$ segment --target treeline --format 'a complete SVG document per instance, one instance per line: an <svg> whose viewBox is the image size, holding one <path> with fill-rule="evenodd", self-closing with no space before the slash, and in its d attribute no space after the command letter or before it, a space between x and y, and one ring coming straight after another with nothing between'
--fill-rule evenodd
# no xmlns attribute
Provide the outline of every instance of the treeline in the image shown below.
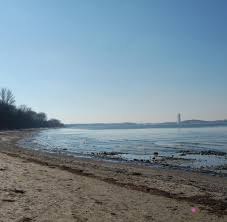
<svg viewBox="0 0 227 222"><path fill-rule="evenodd" d="M22 105L16 108L15 102L15 98L11 90L4 88L0 90L0 130L13 129L37 128L46 127L62 127L63 125L60 121L56 119L52 119L48 120L46 114L42 112L38 113L27 107L28 106Z"/></svg>

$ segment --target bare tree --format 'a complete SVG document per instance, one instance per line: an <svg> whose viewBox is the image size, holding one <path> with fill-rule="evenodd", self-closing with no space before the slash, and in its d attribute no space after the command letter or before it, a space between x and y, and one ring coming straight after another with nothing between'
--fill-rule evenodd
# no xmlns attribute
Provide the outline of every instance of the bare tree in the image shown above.
<svg viewBox="0 0 227 222"><path fill-rule="evenodd" d="M15 103L15 98L11 90L4 88L3 87L0 91L0 103L6 104L9 105L14 105Z"/></svg>
<svg viewBox="0 0 227 222"><path fill-rule="evenodd" d="M39 121L47 121L47 117L45 113L41 112L42 113L38 113L37 116Z"/></svg>
<svg viewBox="0 0 227 222"><path fill-rule="evenodd" d="M29 128L50 127L62 127L63 125L60 121L53 119L49 121L48 122L47 116L44 112L37 113L30 108L25 105L22 105L18 107L16 107L15 102L15 98L11 90L10 90L6 88L0 88L0 130L3 129L16 129Z"/></svg>
<svg viewBox="0 0 227 222"><path fill-rule="evenodd" d="M25 105L20 105L18 108L19 111L26 113L31 111L31 108L30 108Z"/></svg>

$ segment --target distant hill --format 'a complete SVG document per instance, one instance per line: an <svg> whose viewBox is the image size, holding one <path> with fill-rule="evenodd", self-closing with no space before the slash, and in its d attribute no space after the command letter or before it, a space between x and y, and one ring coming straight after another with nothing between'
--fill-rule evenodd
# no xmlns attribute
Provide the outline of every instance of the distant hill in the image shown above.
<svg viewBox="0 0 227 222"><path fill-rule="evenodd" d="M203 126L212 125L210 126L214 125L216 126L219 125L227 125L227 120L220 120L212 121L196 120L185 120L187 121L182 121L181 125L185 126L190 125L196 125L201 126L199 125Z"/></svg>
<svg viewBox="0 0 227 222"><path fill-rule="evenodd" d="M124 123L105 123L85 124L71 124L65 125L66 127L84 129L137 129L156 128L177 128L182 127L180 128L199 127L206 127L211 126L209 127L216 126L227 126L227 120L206 121L204 121L206 120L185 120L180 123L180 125L179 125L175 122L154 123L132 123L128 122Z"/></svg>

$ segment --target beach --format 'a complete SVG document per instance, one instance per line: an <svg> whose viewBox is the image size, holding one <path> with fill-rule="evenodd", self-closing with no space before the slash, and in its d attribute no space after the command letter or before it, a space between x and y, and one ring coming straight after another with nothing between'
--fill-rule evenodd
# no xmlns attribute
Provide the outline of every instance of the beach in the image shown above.
<svg viewBox="0 0 227 222"><path fill-rule="evenodd" d="M22 148L17 143L19 140L30 136L36 132L35 130L26 130L22 131L12 131L0 132L0 188L1 192L0 201L1 206L0 211L0 221L65 221L177 221L227 221L227 178L216 175L209 175L198 172L190 172L174 169L164 169L151 167L138 164L126 163L109 162L102 160L81 158L59 154L54 154Z"/></svg>

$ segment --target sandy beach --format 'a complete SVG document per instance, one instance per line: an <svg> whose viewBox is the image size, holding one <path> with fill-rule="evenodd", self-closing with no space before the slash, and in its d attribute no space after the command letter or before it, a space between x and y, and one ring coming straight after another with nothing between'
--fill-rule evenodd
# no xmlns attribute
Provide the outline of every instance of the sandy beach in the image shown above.
<svg viewBox="0 0 227 222"><path fill-rule="evenodd" d="M227 181L226 177L215 176L202 174L198 172L187 172L178 170L154 168L135 164L106 162L106 161L65 156L58 154L50 154L21 148L16 144L19 140L30 135L35 132L31 130L25 131L16 131L0 132L0 222L21 221L60 221L64 222L71 221L125 221L213 221L227 221Z"/></svg>

